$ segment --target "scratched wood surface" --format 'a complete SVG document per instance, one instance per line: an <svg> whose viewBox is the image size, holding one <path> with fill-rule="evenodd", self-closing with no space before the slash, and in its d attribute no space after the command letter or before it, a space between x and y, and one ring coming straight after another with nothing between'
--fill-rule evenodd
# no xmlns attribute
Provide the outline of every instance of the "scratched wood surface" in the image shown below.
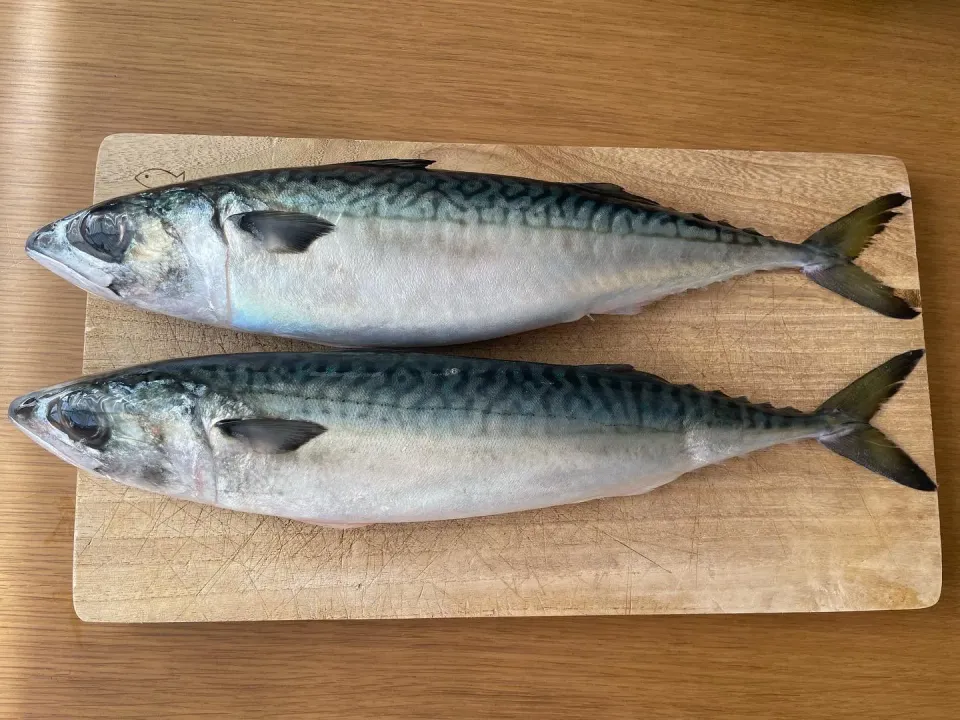
<svg viewBox="0 0 960 720"><path fill-rule="evenodd" d="M939 597L941 577L937 496L902 489L807 441L754 454L691 474L648 495L473 520L335 530L175 501L80 474L77 491L73 604L81 618L98 621L154 621L816 611L928 607ZM850 209L884 192L910 192L904 165L894 158L872 156L186 136L118 135L102 143L96 178L96 200L175 180L250 169L386 157L428 157L442 167L543 177L558 180L615 182L665 203L797 241ZM569 363L626 362L678 381L810 410L837 389L895 353L924 345L922 320L889 320L830 294L793 272L756 275L663 301L636 317L603 317L461 348L466 354ZM173 356L310 347L302 343L231 332L132 310L89 297L84 367L89 373ZM934 474L926 368L923 363L876 422ZM910 206L863 257L861 265L920 304Z"/></svg>

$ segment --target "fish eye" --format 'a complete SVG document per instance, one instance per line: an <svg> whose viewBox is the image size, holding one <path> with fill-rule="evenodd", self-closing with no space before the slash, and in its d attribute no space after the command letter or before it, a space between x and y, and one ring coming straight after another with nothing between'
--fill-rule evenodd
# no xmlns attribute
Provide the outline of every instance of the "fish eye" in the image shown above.
<svg viewBox="0 0 960 720"><path fill-rule="evenodd" d="M117 262L121 261L129 243L130 235L125 216L112 210L95 210L88 213L82 220L79 230L83 243L79 247L95 257L108 262Z"/></svg>
<svg viewBox="0 0 960 720"><path fill-rule="evenodd" d="M95 410L85 406L82 398L78 398L74 395L67 395L51 403L48 409L47 418L52 424L74 440L92 448L101 448L109 438L109 430L101 419L100 413Z"/></svg>

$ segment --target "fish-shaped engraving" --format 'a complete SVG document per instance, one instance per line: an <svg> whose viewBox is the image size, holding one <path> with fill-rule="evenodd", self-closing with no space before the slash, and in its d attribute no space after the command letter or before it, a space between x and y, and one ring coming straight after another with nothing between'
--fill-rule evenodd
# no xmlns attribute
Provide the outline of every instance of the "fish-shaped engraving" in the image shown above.
<svg viewBox="0 0 960 720"><path fill-rule="evenodd" d="M149 189L181 182L185 179L185 171L176 174L167 169L156 167L144 169L134 177L137 183L144 187Z"/></svg>

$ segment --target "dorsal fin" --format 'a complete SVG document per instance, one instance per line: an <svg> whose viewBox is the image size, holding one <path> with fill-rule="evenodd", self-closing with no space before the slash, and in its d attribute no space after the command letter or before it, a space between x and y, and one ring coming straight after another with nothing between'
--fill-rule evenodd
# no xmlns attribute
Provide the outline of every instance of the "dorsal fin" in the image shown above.
<svg viewBox="0 0 960 720"><path fill-rule="evenodd" d="M714 398L731 401L738 404L745 404L766 411L789 415L807 415L802 411L790 406L782 407L778 407L768 403L755 403L750 401L746 396L732 397L718 390L709 391L705 391L692 384L687 384L680 386L684 389L703 393Z"/></svg>
<svg viewBox="0 0 960 720"><path fill-rule="evenodd" d="M625 364L592 364L576 366L581 370L601 372L607 372L637 376L661 383L671 384L667 380L652 373L638 370L633 365Z"/></svg>
<svg viewBox="0 0 960 720"><path fill-rule="evenodd" d="M718 399L751 406L769 412L773 412L784 415L806 415L806 413L790 406L782 407L777 407L769 403L753 403L746 396L732 397L719 390L706 391L692 384L675 385L669 381L655 374L639 370L628 364L596 364L578 366L582 369L597 371L629 374L652 381L669 385L685 390L703 394Z"/></svg>
<svg viewBox="0 0 960 720"><path fill-rule="evenodd" d="M622 187L612 183L588 183L571 183L570 186L590 192L637 203L653 208L658 208L668 212L683 214L701 221L717 225L734 231L765 238L770 237L753 228L740 228L724 220L714 220L700 213L682 213L674 208L668 207L652 199L629 192Z"/></svg>
<svg viewBox="0 0 960 720"><path fill-rule="evenodd" d="M733 230L738 231L742 230L725 220L714 220L700 213L689 213L690 216L699 220Z"/></svg>
<svg viewBox="0 0 960 720"><path fill-rule="evenodd" d="M672 385L669 381L662 377L652 373L638 370L634 370L633 374L644 378L648 380L665 384Z"/></svg>
<svg viewBox="0 0 960 720"><path fill-rule="evenodd" d="M770 403L753 403L753 406L761 409L767 411L775 412L779 414L788 415L803 415L808 414L791 406L779 407L775 406Z"/></svg>
<svg viewBox="0 0 960 720"><path fill-rule="evenodd" d="M638 372L631 364L591 364L579 366L580 368L585 370L605 372L624 373L633 373Z"/></svg>
<svg viewBox="0 0 960 720"><path fill-rule="evenodd" d="M589 182L585 183L570 183L571 187L587 190L589 192L605 195L619 199L636 202L655 207L663 207L660 203L648 198L630 192L618 185L611 183L596 183Z"/></svg>
<svg viewBox="0 0 960 720"><path fill-rule="evenodd" d="M691 217L742 233L759 237L767 238L768 236L751 227L743 228L738 227L725 220L713 220L700 213L689 213Z"/></svg>
<svg viewBox="0 0 960 720"><path fill-rule="evenodd" d="M425 159L383 159L355 161L346 164L357 165L412 169L425 169L436 161Z"/></svg>
<svg viewBox="0 0 960 720"><path fill-rule="evenodd" d="M706 391L692 384L684 384L679 386L681 389L702 393L719 399L730 400L737 402L749 402L749 400L745 397L734 398L718 390Z"/></svg>

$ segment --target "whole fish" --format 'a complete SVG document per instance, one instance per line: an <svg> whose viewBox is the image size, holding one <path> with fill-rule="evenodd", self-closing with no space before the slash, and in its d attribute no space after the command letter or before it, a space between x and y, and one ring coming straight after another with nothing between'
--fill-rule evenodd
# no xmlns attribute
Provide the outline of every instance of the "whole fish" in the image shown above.
<svg viewBox="0 0 960 720"><path fill-rule="evenodd" d="M339 526L449 519L488 515L646 492L696 468L777 444L810 438L876 472L914 489L936 489L926 472L868 421L883 402L894 394L924 353L918 349L895 357L839 392L812 413L763 405L666 381L626 365L570 366L412 354L364 352L226 355L166 361L66 383L17 398L9 408L10 419L40 445L79 467L135 487L226 508Z"/></svg>
<svg viewBox="0 0 960 720"><path fill-rule="evenodd" d="M628 314L659 298L760 270L797 268L820 285L888 316L907 319L918 314L908 303L852 262L908 198L900 194L882 196L818 231L802 244L782 242L756 231L673 210L611 184L551 182L524 178L427 169L432 161L392 159L293 169L265 170L175 184L114 199L70 215L35 232L26 243L29 256L88 291L111 300L199 322L344 346L408 346L449 344L480 340L578 319L588 314Z"/></svg>

